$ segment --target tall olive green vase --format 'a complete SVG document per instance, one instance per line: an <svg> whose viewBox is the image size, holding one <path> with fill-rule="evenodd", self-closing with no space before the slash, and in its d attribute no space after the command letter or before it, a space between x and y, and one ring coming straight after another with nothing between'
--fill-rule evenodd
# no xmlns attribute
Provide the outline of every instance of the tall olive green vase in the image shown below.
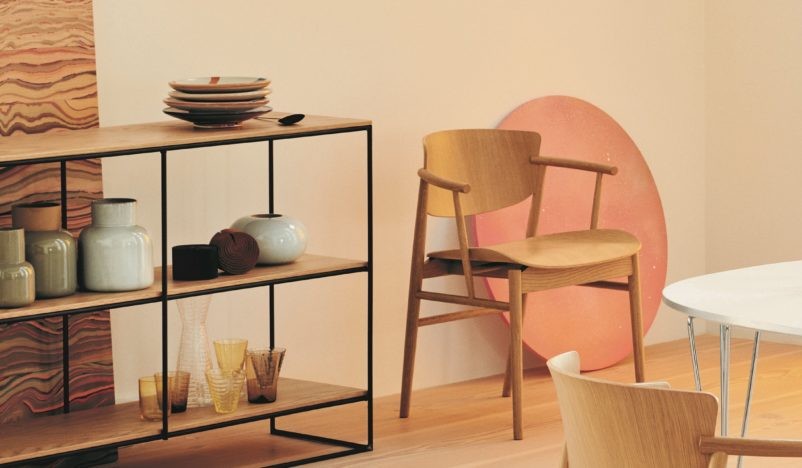
<svg viewBox="0 0 802 468"><path fill-rule="evenodd" d="M46 202L19 204L12 207L12 226L25 229L25 259L32 264L36 273L36 297L41 298L52 298L65 296L75 293L77 286L77 242L69 232L60 229L61 219L61 207L59 203Z"/></svg>
<svg viewBox="0 0 802 468"><path fill-rule="evenodd" d="M34 270L31 264L25 261L24 233L22 229L10 228L0 228L0 307L4 308L21 307L33 303L35 299L35 277Z"/></svg>

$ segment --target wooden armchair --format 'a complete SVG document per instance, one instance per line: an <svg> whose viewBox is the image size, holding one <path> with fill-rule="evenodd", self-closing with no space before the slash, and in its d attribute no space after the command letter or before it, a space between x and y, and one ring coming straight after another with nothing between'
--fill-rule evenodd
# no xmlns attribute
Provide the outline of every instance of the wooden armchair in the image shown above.
<svg viewBox="0 0 802 468"><path fill-rule="evenodd" d="M729 438L714 436L718 410L718 400L714 395L703 392L672 390L664 382L631 385L609 382L579 375L579 354L573 351L552 358L547 363L556 387L566 440L562 463L562 468L642 468L722 468L726 467L728 455L738 455L776 457L802 457L802 441Z"/></svg>
<svg viewBox="0 0 802 468"><path fill-rule="evenodd" d="M400 412L400 418L408 417L409 411L418 327L509 311L511 342L503 395L508 397L512 386L514 439L522 439L521 400L522 368L522 323L527 293L573 285L581 285L622 290L629 292L636 381L644 380L640 290L638 268L639 241L629 233L617 230L597 228L603 175L614 175L617 171L615 167L581 161L543 157L539 155L540 135L534 132L503 130L452 130L430 134L424 140L425 167L419 170L420 184L411 266ZM588 230L536 236L544 176L549 166L596 172L592 214ZM500 209L520 202L532 196L532 203L525 239L478 249L469 245L466 224L466 216ZM425 254L427 219L428 215L455 218L459 248ZM476 277L508 278L510 292L508 302L478 298L473 284ZM463 275L465 280L466 296L423 290L423 279L446 275ZM432 317L419 318L420 300L437 301L471 306L476 308ZM626 277L627 282L609 280Z"/></svg>

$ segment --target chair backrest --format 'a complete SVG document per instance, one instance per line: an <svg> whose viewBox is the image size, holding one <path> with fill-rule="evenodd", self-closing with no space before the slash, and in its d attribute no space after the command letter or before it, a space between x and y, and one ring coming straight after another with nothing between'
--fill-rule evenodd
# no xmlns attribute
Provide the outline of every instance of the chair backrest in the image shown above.
<svg viewBox="0 0 802 468"><path fill-rule="evenodd" d="M520 202L533 194L535 179L535 168L529 159L539 155L541 137L536 132L492 129L442 130L424 138L425 168L438 176L471 185L470 192L459 196L465 216L496 210ZM455 216L453 194L449 191L433 186L429 190L426 209L429 214L435 216Z"/></svg>
<svg viewBox="0 0 802 468"><path fill-rule="evenodd" d="M718 401L714 395L707 393L664 389L614 383L579 375L579 355L573 351L552 358L547 362L556 388L565 434L569 467L623 468L630 467L673 468L677 467L698 468L707 467L710 456L699 452L700 437L714 435L717 416Z"/></svg>

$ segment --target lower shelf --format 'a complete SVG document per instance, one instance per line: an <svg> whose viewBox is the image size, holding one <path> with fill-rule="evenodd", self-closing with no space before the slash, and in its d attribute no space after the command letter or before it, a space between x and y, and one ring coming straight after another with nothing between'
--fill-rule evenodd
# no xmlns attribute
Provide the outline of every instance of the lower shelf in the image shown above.
<svg viewBox="0 0 802 468"><path fill-rule="evenodd" d="M150 437L158 437L161 433L161 422L148 422L140 420L138 401L60 415L46 416L25 422L0 425L0 465L29 459L49 456L101 446L124 443ZM227 414L217 414L212 407L193 408L184 413L171 415L169 421L169 433L178 435L231 424L308 410L319 407L351 402L344 400L368 398L366 390L301 380L281 378L279 385L277 402L265 404L252 404L242 401L237 411Z"/></svg>

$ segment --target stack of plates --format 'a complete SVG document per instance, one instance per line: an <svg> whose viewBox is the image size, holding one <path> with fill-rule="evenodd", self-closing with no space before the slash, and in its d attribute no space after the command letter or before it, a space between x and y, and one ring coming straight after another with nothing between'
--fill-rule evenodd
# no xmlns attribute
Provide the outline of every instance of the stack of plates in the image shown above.
<svg viewBox="0 0 802 468"><path fill-rule="evenodd" d="M271 107L267 106L270 80L256 77L200 77L173 81L168 84L173 90L163 102L169 106L163 110L166 114L193 123L196 127L214 128L237 127L245 121L271 111Z"/></svg>

